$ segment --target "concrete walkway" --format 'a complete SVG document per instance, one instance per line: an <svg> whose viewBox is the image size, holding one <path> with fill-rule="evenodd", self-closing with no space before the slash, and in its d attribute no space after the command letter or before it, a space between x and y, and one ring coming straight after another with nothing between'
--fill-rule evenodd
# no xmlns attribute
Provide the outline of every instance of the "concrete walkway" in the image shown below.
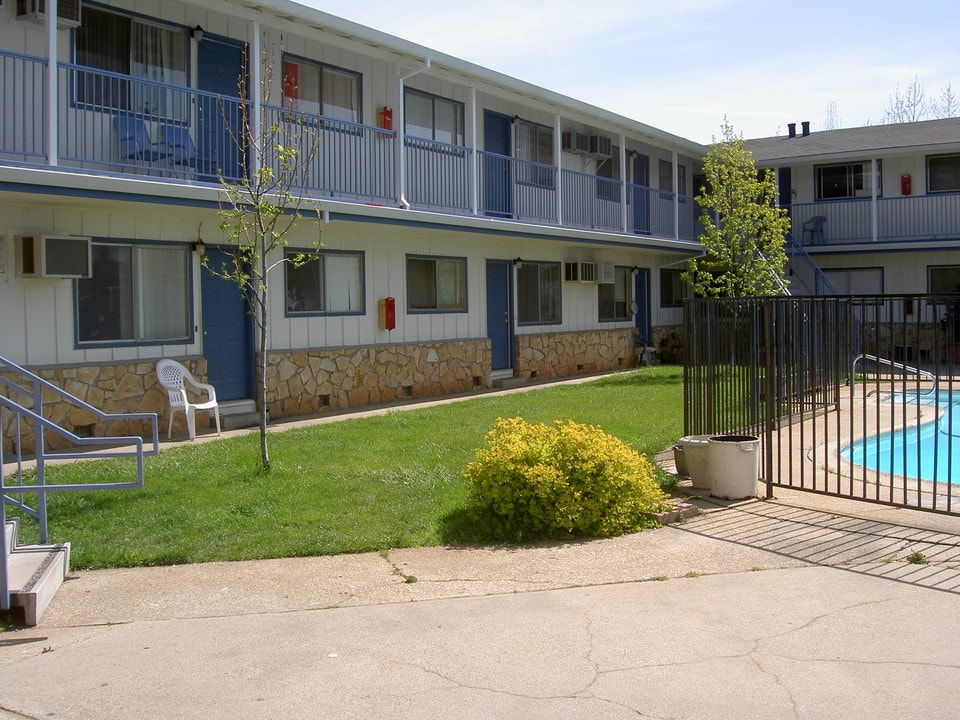
<svg viewBox="0 0 960 720"><path fill-rule="evenodd" d="M12 717L103 720L285 718L865 718L960 718L956 692L960 678L960 519L783 493L778 500L723 504L696 498L704 514L675 525L615 539L513 548L424 548L373 554L76 573L57 595L38 627L0 634L0 706Z"/></svg>

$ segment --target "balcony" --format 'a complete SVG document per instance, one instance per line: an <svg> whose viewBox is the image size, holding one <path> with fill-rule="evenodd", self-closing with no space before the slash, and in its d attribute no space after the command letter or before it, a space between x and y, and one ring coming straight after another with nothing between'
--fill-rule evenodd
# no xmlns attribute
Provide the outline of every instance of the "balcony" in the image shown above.
<svg viewBox="0 0 960 720"><path fill-rule="evenodd" d="M408 136L403 137L403 154L398 153L398 132L263 104L259 109L264 126L278 126L302 143L305 158L308 146L317 148L301 169L298 181L310 197L405 207L431 212L492 217L512 221L635 236L695 241L699 231L699 208L692 197L459 146ZM219 174L227 181L239 180L248 172L249 159L238 145L244 112L256 110L234 98L59 62L55 110L49 113L47 63L44 58L0 51L0 164L73 170L107 176L141 176L168 182L219 186ZM120 142L119 128L130 123L145 129L150 152L129 153ZM264 164L278 163L270 150L260 154ZM55 122L54 149L48 129L51 115Z"/></svg>
<svg viewBox="0 0 960 720"><path fill-rule="evenodd" d="M875 203L871 198L825 201L792 205L793 234L805 246L852 244L878 242L954 240L960 237L960 193L939 194L886 198L877 198ZM813 217L823 217L822 234L803 229L805 223L810 227Z"/></svg>

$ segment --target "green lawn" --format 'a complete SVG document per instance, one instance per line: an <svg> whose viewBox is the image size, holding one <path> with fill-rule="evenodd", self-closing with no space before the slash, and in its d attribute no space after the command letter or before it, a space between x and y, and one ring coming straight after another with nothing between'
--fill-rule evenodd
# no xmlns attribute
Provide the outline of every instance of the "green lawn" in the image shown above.
<svg viewBox="0 0 960 720"><path fill-rule="evenodd" d="M656 367L616 374L588 383L556 386L512 394L492 394L461 402L272 433L269 441L273 468L268 476L258 473L258 434L169 449L146 461L143 490L54 494L49 503L50 541L71 541L74 568L121 567L374 551L388 548L492 541L488 531L470 519L467 487L460 473L498 417L520 416L533 423L560 419L595 424L644 453L653 455L677 440L682 435L682 368ZM134 469L130 462L109 460L48 468L48 483L129 480ZM26 522L25 539L36 529Z"/></svg>

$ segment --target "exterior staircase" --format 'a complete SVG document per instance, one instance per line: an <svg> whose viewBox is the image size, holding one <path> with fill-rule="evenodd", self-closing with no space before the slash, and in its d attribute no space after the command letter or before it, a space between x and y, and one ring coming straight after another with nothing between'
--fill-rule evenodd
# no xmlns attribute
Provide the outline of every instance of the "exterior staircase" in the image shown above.
<svg viewBox="0 0 960 720"><path fill-rule="evenodd" d="M70 543L52 544L20 545L18 541L19 518L9 518L4 525L9 601L10 607L22 609L24 625L35 626L69 572Z"/></svg>
<svg viewBox="0 0 960 720"><path fill-rule="evenodd" d="M234 429L257 426L259 422L259 414L257 410L255 399L242 399L221 402L219 406L222 429Z"/></svg>

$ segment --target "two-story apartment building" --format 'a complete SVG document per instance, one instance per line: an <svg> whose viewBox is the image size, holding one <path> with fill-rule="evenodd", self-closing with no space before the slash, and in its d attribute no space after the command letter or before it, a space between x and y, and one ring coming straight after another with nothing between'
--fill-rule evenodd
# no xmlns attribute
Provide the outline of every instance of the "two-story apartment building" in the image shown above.
<svg viewBox="0 0 960 720"><path fill-rule="evenodd" d="M793 293L893 294L960 292L960 117L911 123L809 132L809 123L789 126L786 136L747 140L746 144L758 166L776 171L781 205L790 208L794 238L824 272L826 281L801 272L799 265L791 289Z"/></svg>
<svg viewBox="0 0 960 720"><path fill-rule="evenodd" d="M215 385L221 402L253 398L252 327L239 288L204 271L201 258L218 262L229 239L219 228L223 185L253 171L257 161L240 133L241 103L258 123L284 122L286 113L305 117L317 147L304 188L319 212L288 236L289 254L310 248L322 233L321 256L301 268L281 263L270 280L269 411L274 418L489 386L502 377L547 378L632 365L636 333L655 343L660 332L681 322L681 289L672 273L659 271L698 253L694 181L707 148L673 134L287 0L6 0L0 11L0 355L35 370L105 410L165 410L153 366L163 356L180 359ZM391 302L396 312L392 323L382 311ZM83 417L63 419L81 428Z"/></svg>

